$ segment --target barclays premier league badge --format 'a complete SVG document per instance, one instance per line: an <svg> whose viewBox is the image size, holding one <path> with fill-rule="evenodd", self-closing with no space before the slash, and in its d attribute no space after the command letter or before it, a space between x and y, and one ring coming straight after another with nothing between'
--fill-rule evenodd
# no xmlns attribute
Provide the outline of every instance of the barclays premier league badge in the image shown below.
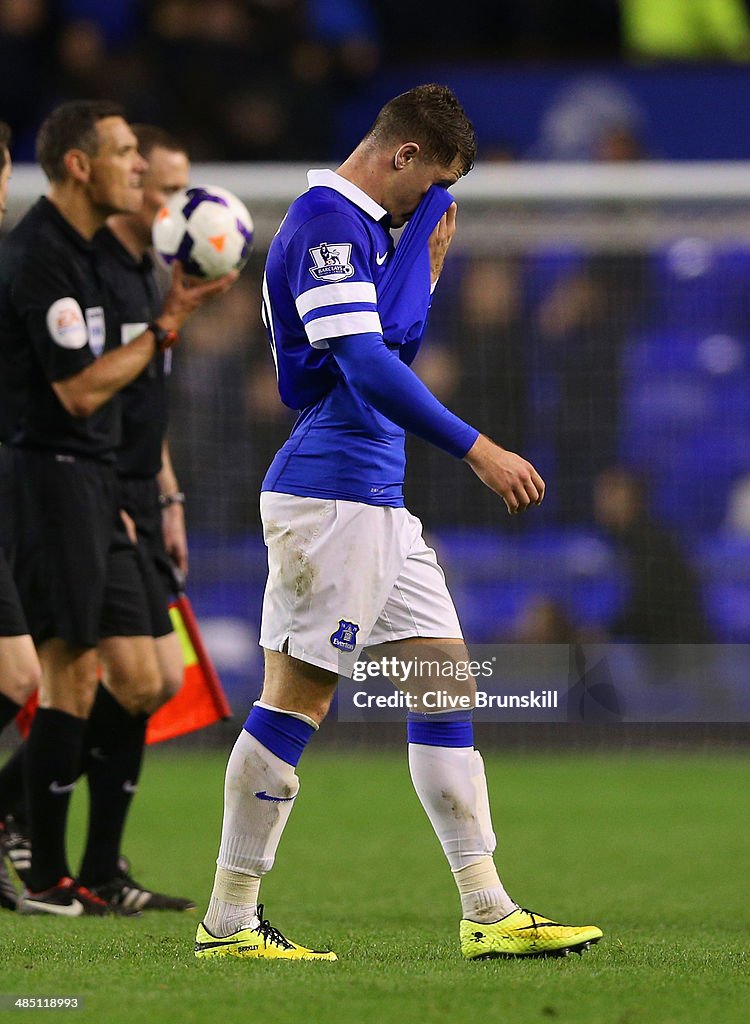
<svg viewBox="0 0 750 1024"><path fill-rule="evenodd" d="M311 274L318 280L328 283L344 280L354 275L354 268L350 261L352 245L344 243L331 243L323 242L318 246L309 250L314 262L313 266L309 268Z"/></svg>

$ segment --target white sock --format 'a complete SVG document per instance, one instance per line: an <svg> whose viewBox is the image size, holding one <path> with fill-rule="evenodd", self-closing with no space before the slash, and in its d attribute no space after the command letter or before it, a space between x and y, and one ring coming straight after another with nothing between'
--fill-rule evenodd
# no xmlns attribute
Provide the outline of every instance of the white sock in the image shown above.
<svg viewBox="0 0 750 1024"><path fill-rule="evenodd" d="M497 840L493 832L483 759L473 747L451 748L409 743L409 764L412 782L448 860L461 896L462 912L466 918L486 923L497 920L515 910L517 906L502 886L492 859Z"/></svg>
<svg viewBox="0 0 750 1024"><path fill-rule="evenodd" d="M257 897L261 878L273 865L279 842L299 789L299 780L293 767L276 756L246 731L242 730L230 755L225 778L223 825L214 888L205 921L208 930L220 937L257 923Z"/></svg>

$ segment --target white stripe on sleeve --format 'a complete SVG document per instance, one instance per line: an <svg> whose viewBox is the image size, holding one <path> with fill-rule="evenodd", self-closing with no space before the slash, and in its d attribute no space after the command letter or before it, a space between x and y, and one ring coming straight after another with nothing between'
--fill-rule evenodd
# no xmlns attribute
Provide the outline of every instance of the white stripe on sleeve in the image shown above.
<svg viewBox="0 0 750 1024"><path fill-rule="evenodd" d="M326 340L330 338L368 333L382 334L382 328L378 312L350 312L318 318L308 323L305 328L309 342L313 347L322 348L327 347Z"/></svg>
<svg viewBox="0 0 750 1024"><path fill-rule="evenodd" d="M327 284L312 288L300 295L296 300L296 306L299 316L303 317L313 310L330 305L335 305L347 303L369 303L376 304L377 298L374 284L367 282L353 282L349 283Z"/></svg>

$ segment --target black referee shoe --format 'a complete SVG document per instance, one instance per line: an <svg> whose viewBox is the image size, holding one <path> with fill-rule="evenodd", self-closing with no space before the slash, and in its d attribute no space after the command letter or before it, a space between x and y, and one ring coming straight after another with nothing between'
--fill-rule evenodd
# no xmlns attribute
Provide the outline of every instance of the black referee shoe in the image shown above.
<svg viewBox="0 0 750 1024"><path fill-rule="evenodd" d="M26 888L18 899L17 910L19 914L48 914L67 917L90 916L107 916L112 912L106 902L84 887L77 884L72 878L65 877L60 879L56 885L40 892L33 892Z"/></svg>
<svg viewBox="0 0 750 1024"><path fill-rule="evenodd" d="M0 820L0 852L9 862L21 882L26 884L31 866L31 842L22 826L9 814L4 820Z"/></svg>
<svg viewBox="0 0 750 1024"><path fill-rule="evenodd" d="M92 891L109 905L115 912L128 913L152 910L187 911L195 909L194 901L184 898L171 896L150 890L134 880L125 870L119 870L117 875L110 882L94 887Z"/></svg>

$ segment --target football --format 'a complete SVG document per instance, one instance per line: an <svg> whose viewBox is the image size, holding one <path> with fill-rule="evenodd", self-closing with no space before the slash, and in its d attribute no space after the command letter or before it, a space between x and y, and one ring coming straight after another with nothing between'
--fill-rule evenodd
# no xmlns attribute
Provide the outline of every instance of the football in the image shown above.
<svg viewBox="0 0 750 1024"><path fill-rule="evenodd" d="M231 191L215 186L206 185L191 187L172 196L169 201L157 214L152 230L154 249L161 260L167 267L179 259L188 275L206 280L216 279L235 269L241 269L249 258L253 240L253 220L245 205Z"/></svg>

